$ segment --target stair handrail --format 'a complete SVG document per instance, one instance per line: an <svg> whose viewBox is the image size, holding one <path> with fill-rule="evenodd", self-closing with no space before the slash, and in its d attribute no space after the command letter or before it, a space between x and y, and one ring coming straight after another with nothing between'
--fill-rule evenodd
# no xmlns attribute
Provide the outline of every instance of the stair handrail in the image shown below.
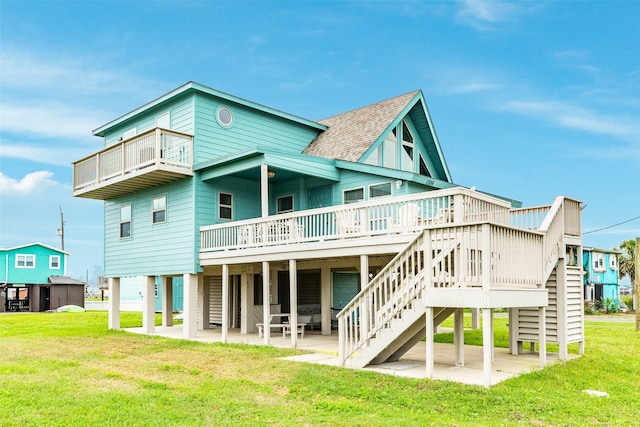
<svg viewBox="0 0 640 427"><path fill-rule="evenodd" d="M556 265L563 247L564 227L565 223L564 218L564 196L557 196L538 231L544 232L543 245L543 284L547 281Z"/></svg>

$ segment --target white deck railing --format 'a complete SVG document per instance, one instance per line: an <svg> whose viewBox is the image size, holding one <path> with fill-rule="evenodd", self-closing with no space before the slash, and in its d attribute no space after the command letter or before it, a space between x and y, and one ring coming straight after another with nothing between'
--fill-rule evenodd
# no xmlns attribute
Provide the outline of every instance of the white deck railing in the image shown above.
<svg viewBox="0 0 640 427"><path fill-rule="evenodd" d="M508 226L486 223L477 223L461 226L452 226L426 229L389 263L338 315L340 346L339 351L343 361L389 324L393 318L402 317L403 311L415 304L423 304L423 298L428 298L428 289L433 287L442 288L486 288L537 289L543 284L542 267L543 233L517 229Z"/></svg>
<svg viewBox="0 0 640 427"><path fill-rule="evenodd" d="M424 228L481 221L508 225L509 221L509 203L463 188L455 188L395 197L381 198L370 201L295 212L222 224L201 227L201 252L208 252L321 241L337 239L379 236L394 233L418 232Z"/></svg>
<svg viewBox="0 0 640 427"><path fill-rule="evenodd" d="M74 163L73 174L73 191L86 190L118 177L122 177L129 173L142 170L152 165L164 165L191 170L193 155L193 149L192 136L177 132L159 128L155 128L107 147L94 154Z"/></svg>

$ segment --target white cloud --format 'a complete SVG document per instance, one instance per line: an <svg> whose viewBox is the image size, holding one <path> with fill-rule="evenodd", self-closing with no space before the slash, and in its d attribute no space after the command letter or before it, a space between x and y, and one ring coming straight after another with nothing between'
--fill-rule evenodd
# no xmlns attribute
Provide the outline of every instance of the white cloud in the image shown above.
<svg viewBox="0 0 640 427"><path fill-rule="evenodd" d="M63 150L59 145L39 146L31 144L10 143L2 140L2 150L0 154L0 158L9 158L26 160L51 165L71 167L71 162L79 159L84 156L89 154L87 147L82 145L78 145L74 146L70 144L66 144Z"/></svg>
<svg viewBox="0 0 640 427"><path fill-rule="evenodd" d="M513 21L524 12L522 5L511 2L492 0L462 0L458 2L459 6L457 17L458 21L471 26L479 30L487 30L493 25Z"/></svg>
<svg viewBox="0 0 640 427"><path fill-rule="evenodd" d="M44 191L56 186L60 185L60 183L52 179L53 173L49 171L44 170L30 173L26 175L19 181L9 177L0 172L0 195L7 196L12 195L25 196Z"/></svg>
<svg viewBox="0 0 640 427"><path fill-rule="evenodd" d="M477 82L472 82L468 83L463 83L456 86L450 92L463 94L470 93L481 92L499 89L501 86L497 84Z"/></svg>

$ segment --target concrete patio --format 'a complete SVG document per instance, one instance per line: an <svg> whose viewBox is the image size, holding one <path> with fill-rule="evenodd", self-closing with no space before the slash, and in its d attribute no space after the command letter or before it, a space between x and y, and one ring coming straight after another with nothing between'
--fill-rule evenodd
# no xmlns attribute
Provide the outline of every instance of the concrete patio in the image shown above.
<svg viewBox="0 0 640 427"><path fill-rule="evenodd" d="M465 366L455 366L454 344L435 343L435 365L432 380L444 380L473 385L483 385L483 350L481 346L464 345ZM337 332L330 335L322 335L317 331L306 331L303 338L297 338L297 348L302 354L283 358L288 361L311 363L332 366L339 366ZM511 355L506 348L494 348L494 359L492 363L491 385L522 374L540 370L538 353L528 351L517 356ZM426 367L425 363L426 353L424 342L420 342L404 355L399 361L367 366L363 370L398 376L421 379L426 378ZM264 338L259 338L257 334L240 334L239 329L230 329L227 338L227 343L236 344L264 345ZM193 341L208 343L222 342L222 330L213 326L213 329L199 330ZM148 335L179 339L184 339L182 325L169 327L156 326L154 333ZM288 335L285 340L281 333L271 333L270 346L282 348L291 348L291 339ZM557 353L547 353L547 366L559 361ZM124 330L133 333L144 334L143 328L129 328ZM570 359L578 356L570 354Z"/></svg>

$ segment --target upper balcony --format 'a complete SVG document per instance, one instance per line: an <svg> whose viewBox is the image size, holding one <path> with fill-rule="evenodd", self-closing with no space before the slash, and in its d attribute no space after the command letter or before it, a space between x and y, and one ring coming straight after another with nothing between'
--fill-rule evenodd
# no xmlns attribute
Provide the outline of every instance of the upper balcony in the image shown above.
<svg viewBox="0 0 640 427"><path fill-rule="evenodd" d="M154 128L107 147L93 154L73 163L73 196L105 200L193 175L192 167L193 157L193 136L160 128Z"/></svg>

